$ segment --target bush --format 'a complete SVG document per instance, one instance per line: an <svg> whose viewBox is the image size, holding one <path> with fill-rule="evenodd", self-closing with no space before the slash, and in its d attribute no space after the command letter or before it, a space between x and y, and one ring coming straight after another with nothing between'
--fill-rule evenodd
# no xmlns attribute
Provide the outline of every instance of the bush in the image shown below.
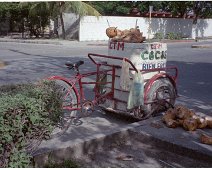
<svg viewBox="0 0 212 170"><path fill-rule="evenodd" d="M159 39L159 40L163 39L163 33L157 32L159 33L156 33L154 37L155 39Z"/></svg>
<svg viewBox="0 0 212 170"><path fill-rule="evenodd" d="M167 39L174 40L175 38L175 33L171 32L170 32L168 33L167 34Z"/></svg>
<svg viewBox="0 0 212 170"><path fill-rule="evenodd" d="M32 84L16 85L4 86L0 88L0 151L0 167L10 167L14 168L29 167L31 158L30 153L33 149L33 145L34 141L40 141L43 139L48 139L52 131L54 126L58 121L62 113L62 104L61 95L59 91L54 82L48 81L43 81L35 85L36 84Z"/></svg>
<svg viewBox="0 0 212 170"><path fill-rule="evenodd" d="M45 168L79 168L80 166L75 162L71 160L64 160L63 162L57 163L49 161L44 167Z"/></svg>
<svg viewBox="0 0 212 170"><path fill-rule="evenodd" d="M170 32L166 34L167 39L173 40L176 39L177 40L182 39L182 35L179 33Z"/></svg>

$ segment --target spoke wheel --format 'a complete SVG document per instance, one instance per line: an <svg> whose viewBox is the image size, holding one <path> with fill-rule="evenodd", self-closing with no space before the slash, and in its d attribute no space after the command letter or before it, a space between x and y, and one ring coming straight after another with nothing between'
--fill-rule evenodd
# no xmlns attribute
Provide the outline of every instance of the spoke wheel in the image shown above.
<svg viewBox="0 0 212 170"><path fill-rule="evenodd" d="M69 127L71 123L71 119L72 119L77 116L77 110L71 111L68 110L67 107L72 107L76 108L77 106L77 97L75 91L71 87L69 84L62 80L57 79L55 80L54 80L56 85L59 89L62 95L62 100L63 113L60 117L60 119L58 122L58 123L53 131L52 136L53 137L57 136L61 136Z"/></svg>
<svg viewBox="0 0 212 170"><path fill-rule="evenodd" d="M147 103L150 102L152 103L150 103L145 105L145 112L144 117L148 118L149 117L156 114L166 110L174 105L176 97L176 90L172 83L171 83L169 79L165 78L161 78L163 79L159 79L154 82L148 94L147 95Z"/></svg>

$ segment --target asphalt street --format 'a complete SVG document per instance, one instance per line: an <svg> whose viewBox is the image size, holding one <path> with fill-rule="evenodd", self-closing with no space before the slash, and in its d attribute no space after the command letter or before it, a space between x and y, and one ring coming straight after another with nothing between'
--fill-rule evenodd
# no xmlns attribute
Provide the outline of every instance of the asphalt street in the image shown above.
<svg viewBox="0 0 212 170"><path fill-rule="evenodd" d="M70 41L61 45L57 44L33 44L9 42L0 42L0 61L4 61L7 64L4 68L0 69L0 85L5 85L13 83L19 83L34 82L53 75L72 76L74 71L67 70L64 65L66 61L76 62L77 61L82 60L86 63L80 67L80 72L87 72L94 71L95 67L87 56L87 53L107 54L107 42L80 42ZM212 49L208 48L191 48L192 45L200 44L204 44L204 42L192 42L186 43L168 43L168 61L167 65L174 65L178 67L179 71L177 86L180 97L177 99L177 103L180 103L198 112L204 113L212 116L212 81L210 73L212 72ZM72 144L76 145L85 140L93 139L91 137L101 137L110 133L116 129L118 130L124 128L128 125L130 126L135 120L112 114L106 114L100 110L96 110L90 117L86 117L80 120L79 124L73 124L62 137L42 142L40 146L40 151L45 152L47 148L68 147ZM197 167L196 164L192 166L193 160L188 160L188 166L185 161L178 166L172 166L174 167ZM87 98L92 99L92 86L86 86L85 89ZM170 167L162 157L160 156L162 163L153 165L153 167ZM95 162L92 167L108 167L110 163L95 165ZM151 161L157 160L157 155L156 158L146 163L146 167L153 164ZM101 160L102 154L101 152L99 156L97 153L98 162L104 162ZM123 167L137 167L133 164L129 166L123 164ZM90 77L86 80L91 80L95 77ZM106 151L106 156L111 154L111 153ZM139 158L138 163L144 163ZM169 160L175 157L173 154ZM164 132L158 134L164 134L168 131ZM118 153L123 151L118 149ZM138 128L139 132L143 130ZM173 138L171 134L167 135ZM207 44L212 43L210 40ZM113 151L111 149L112 155L113 158ZM189 136L186 132L185 136ZM179 135L182 135L181 130ZM139 149L143 150L143 148L136 148ZM155 157L152 151L153 156L150 157ZM156 134L158 132L154 130ZM165 128L160 128L165 130ZM65 144L66 146L61 146ZM165 155L169 153L164 153Z"/></svg>
<svg viewBox="0 0 212 170"><path fill-rule="evenodd" d="M178 98L178 102L182 103L186 105L190 108L191 107L197 111L203 112L207 114L212 115L211 108L212 110L212 77L211 73L212 69L212 48L191 48L191 44L192 45L197 43L180 43L176 44L168 44L168 65L174 65L178 67L179 72L179 76L177 84L179 95L182 96ZM196 44L205 44L203 42Z"/></svg>
<svg viewBox="0 0 212 170"><path fill-rule="evenodd" d="M4 61L8 64L5 68L0 70L1 77L0 78L0 85L13 83L28 82L33 82L47 77L53 75L57 75L70 76L74 72L67 70L64 66L64 62L69 61L73 62L84 59L85 63L80 69L81 72L88 72L95 69L95 67L90 61L87 56L88 52L102 54L107 54L107 41L93 42L81 42L69 41L62 45L48 44L32 44L26 43L4 42L0 42L0 60ZM179 95L181 96L177 101L186 105L191 106L196 110L212 114L210 111L212 108L212 78L211 74L212 70L212 48L191 48L192 45L203 44L206 42L188 42L186 43L168 43L168 65L174 65L178 67L179 71L179 75L177 84ZM211 41L207 41L207 44L212 43Z"/></svg>

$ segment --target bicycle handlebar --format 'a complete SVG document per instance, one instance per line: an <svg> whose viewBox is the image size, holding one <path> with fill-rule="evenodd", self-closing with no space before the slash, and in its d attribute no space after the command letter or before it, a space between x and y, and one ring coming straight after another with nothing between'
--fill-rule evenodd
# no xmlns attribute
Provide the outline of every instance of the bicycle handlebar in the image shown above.
<svg viewBox="0 0 212 170"><path fill-rule="evenodd" d="M111 56L103 55L91 53L88 53L88 57L90 58L93 63L97 65L99 63L95 63L97 62L90 56L93 56L103 58L107 58L119 60L123 60L128 62L137 73L138 73L138 70L137 69L131 61L126 58Z"/></svg>
<svg viewBox="0 0 212 170"><path fill-rule="evenodd" d="M81 65L84 64L84 61L83 61L79 60L81 61L76 62L74 66L77 68Z"/></svg>

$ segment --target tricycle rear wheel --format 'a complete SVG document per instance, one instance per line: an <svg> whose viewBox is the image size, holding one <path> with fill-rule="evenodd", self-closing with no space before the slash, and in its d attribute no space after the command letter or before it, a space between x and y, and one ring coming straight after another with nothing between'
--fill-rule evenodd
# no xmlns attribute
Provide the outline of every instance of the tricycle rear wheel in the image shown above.
<svg viewBox="0 0 212 170"><path fill-rule="evenodd" d="M58 79L53 80L58 87L59 88L62 95L62 104L63 110L69 110L67 109L65 108L67 107L76 107L77 105L77 97L75 92L71 86L66 82L62 80ZM78 111L74 110L72 112L71 110L72 115Z"/></svg>
<svg viewBox="0 0 212 170"><path fill-rule="evenodd" d="M73 88L66 82L62 80L58 79L50 79L55 82L55 84L60 91L61 93L62 105L63 113L60 118L60 122L59 120L57 127L54 130L52 136L52 138L57 137L63 134L69 127L72 122L71 121L76 118L77 110L70 111L65 107L77 107L77 97L75 92Z"/></svg>

